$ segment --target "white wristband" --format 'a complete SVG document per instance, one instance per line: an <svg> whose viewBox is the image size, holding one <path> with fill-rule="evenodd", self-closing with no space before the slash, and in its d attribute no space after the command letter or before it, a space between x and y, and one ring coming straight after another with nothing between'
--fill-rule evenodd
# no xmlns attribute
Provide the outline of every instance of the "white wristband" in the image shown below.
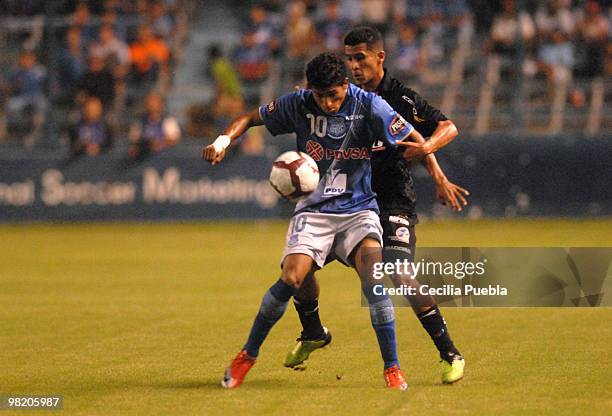
<svg viewBox="0 0 612 416"><path fill-rule="evenodd" d="M212 144L216 152L220 152L228 147L231 142L231 138L227 135L220 135Z"/></svg>

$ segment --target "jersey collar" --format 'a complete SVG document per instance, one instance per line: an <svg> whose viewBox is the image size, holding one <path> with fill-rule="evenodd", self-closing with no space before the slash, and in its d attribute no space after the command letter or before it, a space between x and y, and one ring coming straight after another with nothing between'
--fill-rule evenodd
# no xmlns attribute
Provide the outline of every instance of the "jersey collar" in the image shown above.
<svg viewBox="0 0 612 416"><path fill-rule="evenodd" d="M392 86L392 82L391 77L388 76L388 72L386 68L383 68L384 72L383 78L382 79L375 92L379 95L385 95L385 93L390 91Z"/></svg>

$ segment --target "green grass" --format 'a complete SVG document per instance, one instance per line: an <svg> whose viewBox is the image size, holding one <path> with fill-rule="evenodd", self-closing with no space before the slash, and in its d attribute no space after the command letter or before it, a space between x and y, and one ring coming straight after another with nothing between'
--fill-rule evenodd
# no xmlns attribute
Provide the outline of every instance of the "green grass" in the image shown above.
<svg viewBox="0 0 612 416"><path fill-rule="evenodd" d="M278 261L283 245L286 223L178 224L0 225L0 393L64 395L64 414L99 415L132 414L367 414L589 415L610 413L612 406L612 309L447 308L443 310L453 337L467 359L466 378L456 386L441 386L437 353L409 309L397 309L400 358L411 386L408 392L387 391L383 386L381 362L366 308L360 308L358 280L350 270L335 264L320 273L322 291L321 312L324 323L332 329L335 341L328 349L314 354L305 372L295 372L282 367L282 360L298 334L298 320L291 306L265 343L259 360L241 390L225 391L218 386L224 368L243 343L264 291L278 275ZM420 246L612 246L612 220L582 221L533 221L431 222L418 226Z"/></svg>

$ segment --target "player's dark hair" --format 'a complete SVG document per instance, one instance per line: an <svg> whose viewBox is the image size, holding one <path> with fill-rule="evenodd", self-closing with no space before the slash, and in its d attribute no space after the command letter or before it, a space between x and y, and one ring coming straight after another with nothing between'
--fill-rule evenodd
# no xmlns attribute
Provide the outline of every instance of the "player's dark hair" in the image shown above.
<svg viewBox="0 0 612 416"><path fill-rule="evenodd" d="M306 70L306 77L309 88L322 89L343 85L348 76L344 62L339 56L333 53L322 53L313 58L307 65Z"/></svg>
<svg viewBox="0 0 612 416"><path fill-rule="evenodd" d="M368 49L375 49L373 48L382 49L383 47L383 39L382 34L375 28L366 26L362 26L356 28L352 30L345 36L344 41L344 45L351 46L355 46L362 43L366 44Z"/></svg>

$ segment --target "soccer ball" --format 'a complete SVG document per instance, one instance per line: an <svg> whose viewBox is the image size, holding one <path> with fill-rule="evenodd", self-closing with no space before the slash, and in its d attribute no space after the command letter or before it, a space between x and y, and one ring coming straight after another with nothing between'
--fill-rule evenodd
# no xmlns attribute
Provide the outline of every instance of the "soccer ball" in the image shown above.
<svg viewBox="0 0 612 416"><path fill-rule="evenodd" d="M316 163L310 156L305 153L293 151L289 151L282 154L274 161L269 178L271 186L283 197L291 201L295 201L305 196L315 190L319 181L319 171Z"/></svg>

